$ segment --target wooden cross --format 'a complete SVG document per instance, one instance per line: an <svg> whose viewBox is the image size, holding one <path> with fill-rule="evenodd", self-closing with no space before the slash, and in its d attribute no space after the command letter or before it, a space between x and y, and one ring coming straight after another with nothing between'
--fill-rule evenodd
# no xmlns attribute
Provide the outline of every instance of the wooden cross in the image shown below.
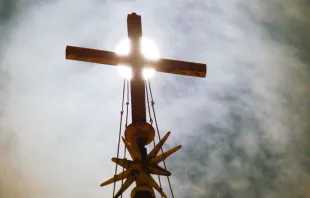
<svg viewBox="0 0 310 198"><path fill-rule="evenodd" d="M132 123L146 122L145 82L142 76L142 70L145 65L153 67L156 71L174 74L199 77L206 77L206 64L188 62L166 59L160 59L157 61L151 61L144 58L140 52L140 40L142 36L141 16L134 13L128 15L127 19L128 35L131 42L131 51L128 57L118 56L114 52L92 49L70 46L66 46L66 59L88 62L110 65L116 66L122 64L130 65L132 68L133 76L130 82L131 86Z"/></svg>

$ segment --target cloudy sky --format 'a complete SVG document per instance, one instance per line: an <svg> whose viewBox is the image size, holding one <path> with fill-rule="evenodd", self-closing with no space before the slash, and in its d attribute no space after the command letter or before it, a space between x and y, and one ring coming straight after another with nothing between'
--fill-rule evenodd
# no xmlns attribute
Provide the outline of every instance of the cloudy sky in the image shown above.
<svg viewBox="0 0 310 198"><path fill-rule="evenodd" d="M151 1L47 0L0 0L0 198L66 198L107 197L112 195L112 186L100 188L100 183L113 176L114 167L111 158L115 156L121 101L122 78L114 67L65 60L65 45L71 45L108 50L114 50L118 42L127 36L126 21L127 14L136 12L142 16L143 34L157 44L162 57L204 63L208 63L208 75L206 79L201 79L163 74L158 74L151 80L161 134L172 131L167 143L167 149L180 144L184 147L166 162L173 175L172 182L175 196L182 198L310 198L310 147L308 143L310 136L310 41L309 37L310 25L309 0L251 0L219 0L171 1L163 0ZM164 181L165 190L170 197L169 189Z"/></svg>

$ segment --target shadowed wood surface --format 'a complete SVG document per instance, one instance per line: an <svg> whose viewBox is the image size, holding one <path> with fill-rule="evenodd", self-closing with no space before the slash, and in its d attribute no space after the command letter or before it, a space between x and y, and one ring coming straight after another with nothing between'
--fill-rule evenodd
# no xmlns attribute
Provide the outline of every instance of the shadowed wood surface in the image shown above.
<svg viewBox="0 0 310 198"><path fill-rule="evenodd" d="M117 56L117 54L113 52L107 51L88 48L77 47L71 46L66 46L66 59L73 60L102 64L111 65L115 66L122 63L131 65L129 61L127 62L125 58ZM207 69L206 64L182 61L167 59L161 59L157 61L149 61L145 60L145 64L156 68L156 71L160 72L190 76L197 77L206 77Z"/></svg>
<svg viewBox="0 0 310 198"><path fill-rule="evenodd" d="M206 77L207 69L205 64L190 62L182 61L167 59L161 59L157 62L156 67L156 71L160 72L183 75L197 77Z"/></svg>
<svg viewBox="0 0 310 198"><path fill-rule="evenodd" d="M110 65L116 66L117 65L120 63L118 56L117 57L116 53L108 51L100 50L88 48L77 47L71 46L67 46L66 49L66 59L80 61L96 63Z"/></svg>

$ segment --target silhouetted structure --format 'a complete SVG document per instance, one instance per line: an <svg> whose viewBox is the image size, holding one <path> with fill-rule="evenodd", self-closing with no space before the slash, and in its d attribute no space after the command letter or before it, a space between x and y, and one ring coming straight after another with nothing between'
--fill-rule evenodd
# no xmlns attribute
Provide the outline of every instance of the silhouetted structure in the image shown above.
<svg viewBox="0 0 310 198"><path fill-rule="evenodd" d="M131 42L131 53L127 56L118 56L113 52L84 48L69 46L66 49L66 59L90 62L118 66L116 65L123 64L132 66L133 76L130 82L131 89L132 123L126 127L125 134L123 141L128 151L132 158L132 160L113 158L112 161L125 168L126 170L101 184L103 186L126 178L125 182L114 198L118 197L135 181L136 185L131 194L131 198L150 198L155 197L153 187L160 193L162 197L167 197L152 177L151 174L170 176L170 172L156 165L164 160L170 155L182 147L178 146L160 155L157 155L170 134L170 131L165 135L148 155L145 146L154 140L155 131L151 124L146 122L146 110L145 87L145 82L141 74L142 70L145 65L152 66L158 71L167 73L176 74L199 77L206 77L206 65L204 64L165 59L160 59L157 61L148 60L141 55L140 50L140 40L142 36L141 16L137 15L136 12L128 15L127 21L128 31L128 36Z"/></svg>

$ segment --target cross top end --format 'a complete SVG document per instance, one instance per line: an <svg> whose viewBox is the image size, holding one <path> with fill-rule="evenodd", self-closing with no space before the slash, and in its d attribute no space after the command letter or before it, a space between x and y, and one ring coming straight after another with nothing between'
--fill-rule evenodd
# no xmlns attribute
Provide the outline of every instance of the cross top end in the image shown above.
<svg viewBox="0 0 310 198"><path fill-rule="evenodd" d="M137 15L136 13L131 13L133 14L128 14L127 19L127 23L128 37L133 40L136 40L142 37L142 26L141 15Z"/></svg>

